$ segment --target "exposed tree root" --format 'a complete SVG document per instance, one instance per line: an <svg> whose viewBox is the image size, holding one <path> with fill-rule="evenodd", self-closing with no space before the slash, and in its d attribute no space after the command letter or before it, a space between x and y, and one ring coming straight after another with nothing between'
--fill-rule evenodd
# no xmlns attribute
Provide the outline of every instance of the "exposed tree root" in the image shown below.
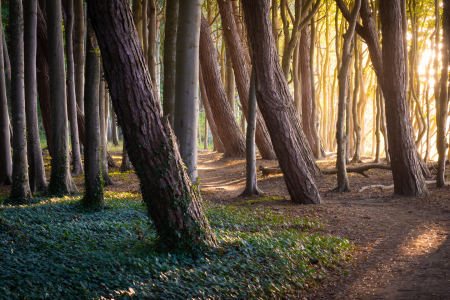
<svg viewBox="0 0 450 300"><path fill-rule="evenodd" d="M372 188L379 188L384 189L382 190L394 188L394 187L393 183L392 185L371 185L363 187L358 191L361 192L367 189ZM436 180L431 180L429 181L425 181L426 184L436 184ZM450 183L450 182L447 182L444 184L449 185Z"/></svg>

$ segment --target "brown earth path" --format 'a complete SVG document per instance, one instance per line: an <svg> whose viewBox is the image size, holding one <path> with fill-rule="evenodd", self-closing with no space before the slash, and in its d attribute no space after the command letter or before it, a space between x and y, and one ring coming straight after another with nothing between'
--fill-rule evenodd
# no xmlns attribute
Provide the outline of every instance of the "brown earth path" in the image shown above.
<svg viewBox="0 0 450 300"><path fill-rule="evenodd" d="M199 173L203 198L212 202L226 204L262 206L287 214L292 214L301 218L314 218L328 224L320 233L347 238L355 244L354 265L343 273L335 273L315 287L307 289L301 299L450 299L450 200L450 187L436 189L433 185L429 185L430 196L413 198L394 196L392 190L369 189L362 192L357 191L362 187L373 184L381 184L388 185L392 183L390 171L374 170L367 173L371 178L365 178L357 174L350 174L349 181L353 192L341 194L329 193L336 181L335 175L328 175L318 178L317 182L325 204L316 206L306 206L296 205L291 203L281 174L258 179L259 186L266 194L261 196L242 198L237 197L245 187L245 160L222 159L220 154L213 152L199 152ZM333 158L317 162L321 168L333 168ZM258 160L256 166L277 167L277 162ZM245 202L250 199L263 199L263 201ZM371 161L365 158L366 163Z"/></svg>

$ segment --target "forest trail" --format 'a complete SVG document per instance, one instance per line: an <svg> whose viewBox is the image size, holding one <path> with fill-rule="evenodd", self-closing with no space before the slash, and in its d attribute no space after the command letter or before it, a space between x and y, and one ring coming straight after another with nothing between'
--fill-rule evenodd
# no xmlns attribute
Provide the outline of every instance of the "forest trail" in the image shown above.
<svg viewBox="0 0 450 300"><path fill-rule="evenodd" d="M372 184L382 184L387 185L392 183L391 171L379 170L368 171L369 179L356 174L349 174L349 181L352 192L342 194L328 193L336 181L335 175L325 175L316 180L325 204L317 206L302 206L293 204L290 200L281 174L258 179L258 185L266 194L256 197L237 197L245 187L245 160L222 159L220 154L213 152L200 152L199 157L199 173L203 198L216 203L240 205L265 206L285 214L293 214L299 218L312 218L328 223L321 232L350 239L356 246L354 257L354 266L344 273L337 273L324 280L318 288L306 291L303 299L450 299L450 241L448 237L450 233L450 187L436 189L433 185L429 185L430 196L424 197L404 197L394 196L391 190L372 189L358 192L361 187ZM334 159L318 161L320 168L333 168ZM258 159L257 166L272 167L276 166L277 162ZM365 158L366 164L371 161Z"/></svg>

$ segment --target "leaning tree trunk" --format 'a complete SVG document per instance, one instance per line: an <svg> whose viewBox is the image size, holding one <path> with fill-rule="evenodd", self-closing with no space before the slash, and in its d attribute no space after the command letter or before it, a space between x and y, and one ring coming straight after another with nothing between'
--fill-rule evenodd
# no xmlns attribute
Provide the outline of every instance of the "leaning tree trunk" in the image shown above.
<svg viewBox="0 0 450 300"><path fill-rule="evenodd" d="M161 109L154 92L149 74L133 21L128 0L98 0L88 2L89 13L99 42L106 76L113 104L126 141L132 163L136 168L136 173L140 180L143 200L152 219L160 240L168 246L185 251L216 245L216 241L203 210L200 198L193 188L184 167L175 138L167 121L163 123L160 115Z"/></svg>
<svg viewBox="0 0 450 300"><path fill-rule="evenodd" d="M178 28L176 52L176 71L175 94L175 105L174 132L179 142L180 152L192 182L197 183L198 174L197 167L197 130L199 113L198 110L198 89L199 55L200 24L201 16L201 0L181 1L179 8L183 13L178 17Z"/></svg>
<svg viewBox="0 0 450 300"><path fill-rule="evenodd" d="M177 31L179 4L179 0L166 0L166 18L165 29L164 52L164 68L163 105L163 116L169 115L169 122L172 128L174 127L175 92L176 64L176 51Z"/></svg>
<svg viewBox="0 0 450 300"><path fill-rule="evenodd" d="M219 69L217 62L217 55L209 26L207 21L202 15L200 38L200 58L203 77L209 102L218 131L220 138L225 149L225 157L245 157L245 139L231 110L221 79Z"/></svg>
<svg viewBox="0 0 450 300"><path fill-rule="evenodd" d="M11 185L12 181L12 163L11 150L10 129L10 125L8 109L7 98L7 92L5 78L4 53L3 47L4 43L0 43L0 187L4 185ZM0 39L4 38L3 30L1 30L0 35ZM2 20L0 13L0 25ZM0 3L0 10L1 8L1 1Z"/></svg>
<svg viewBox="0 0 450 300"><path fill-rule="evenodd" d="M269 10L270 6L267 1L261 2L246 0L243 3L245 18L252 47L256 84L256 90L258 103L267 125L285 180L292 202L304 204L317 204L322 202L318 189L304 159L295 130L297 125L292 124L291 113L297 115L293 103L279 60L278 54L275 47Z"/></svg>
<svg viewBox="0 0 450 300"><path fill-rule="evenodd" d="M85 37L85 18L84 13L83 0L74 0L75 25L74 29L75 37L74 59L75 67L75 87L76 101L82 112L84 113L84 83L85 47L84 43Z"/></svg>
<svg viewBox="0 0 450 300"><path fill-rule="evenodd" d="M242 46L238 33L238 29L234 17L232 5L230 0L225 1L218 1L219 8L224 30L224 34L232 61L232 65L236 79L236 84L244 116L247 117L248 113L248 105L250 74L249 74L245 57L248 53L248 50ZM276 159L276 157L268 131L260 112L257 109L255 140L262 158L271 160Z"/></svg>
<svg viewBox="0 0 450 300"><path fill-rule="evenodd" d="M52 131L52 149L51 176L48 191L50 196L60 196L66 194L70 194L78 190L77 189L70 174L69 155L68 126L66 94L65 73L65 66L63 42L61 1L55 0L47 0L46 4L47 13L48 57L52 58L49 62L50 99L51 109Z"/></svg>
<svg viewBox="0 0 450 300"><path fill-rule="evenodd" d="M81 201L84 206L97 208L106 206L103 193L100 157L101 148L100 135L99 95L100 67L100 59L95 52L93 43L97 43L89 20L86 44L86 75L84 99L85 105L85 134L86 136L84 158L85 168L85 195Z"/></svg>
<svg viewBox="0 0 450 300"><path fill-rule="evenodd" d="M37 0L24 1L24 15L27 16L24 26L24 50L27 54L25 58L25 72L24 76L25 90L25 106L26 114L27 142L29 171L29 178L30 188L32 192L42 191L47 188L47 183L42 155L38 122L37 96L36 77L37 32Z"/></svg>
<svg viewBox="0 0 450 300"><path fill-rule="evenodd" d="M22 0L12 0L9 7L10 11L11 62L11 106L13 133L13 163L12 178L13 178L11 191L8 202L15 203L24 203L28 202L31 195L29 184L28 175L27 147L26 134L25 100L24 93L24 22L23 15Z"/></svg>
<svg viewBox="0 0 450 300"><path fill-rule="evenodd" d="M105 81L101 75L98 92L99 104L100 132L100 137L101 153L100 155L102 174L105 186L113 185L115 184L111 179L108 174L108 170L107 147L106 130L105 113Z"/></svg>
<svg viewBox="0 0 450 300"><path fill-rule="evenodd" d="M69 37L66 41L66 50L67 72L67 101L71 133L72 151L73 167L72 174L77 175L83 173L83 168L81 159L79 138L77 122L76 97L75 76L73 46L73 40ZM66 15L67 15L65 27L65 36L71 37L73 34L74 19L73 8L73 0L66 0Z"/></svg>
<svg viewBox="0 0 450 300"><path fill-rule="evenodd" d="M400 0L380 0L380 10L383 40L382 41L384 51L382 51L384 76L383 81L383 94L385 98L387 126L388 133L389 147L394 183L394 193L410 196L420 196L428 194L424 177L422 173L417 152L413 138L408 106L406 96L405 71L405 63L403 49Z"/></svg>
<svg viewBox="0 0 450 300"><path fill-rule="evenodd" d="M439 101L437 98L436 102L440 101L436 112L437 136L436 140L438 155L437 183L437 187L441 187L445 186L445 174L446 152L448 147L446 133L447 133L448 105L448 82L449 74L448 70L449 62L450 40L450 5L449 1L443 1L443 36L441 52L442 54L442 63L441 84Z"/></svg>
<svg viewBox="0 0 450 300"><path fill-rule="evenodd" d="M340 68L338 77L339 83L338 117L336 127L337 151L336 167L337 169L337 178L338 186L333 190L339 192L350 192L346 166L347 156L346 150L347 148L347 138L348 138L344 132L344 117L346 109L346 96L348 89L349 78L348 73L351 60L351 43L354 36L357 19L361 3L361 0L357 0L351 14L351 20L349 23L349 27L347 31L344 35L342 54L342 64ZM346 118L349 118L348 114Z"/></svg>

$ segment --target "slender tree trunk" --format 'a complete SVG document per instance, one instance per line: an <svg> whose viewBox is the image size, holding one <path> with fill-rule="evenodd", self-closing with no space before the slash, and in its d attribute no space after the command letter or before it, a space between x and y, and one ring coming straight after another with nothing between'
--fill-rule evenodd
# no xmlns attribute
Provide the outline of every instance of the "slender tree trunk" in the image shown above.
<svg viewBox="0 0 450 300"><path fill-rule="evenodd" d="M133 0L132 3L132 10L133 14L134 22L138 35L141 46L142 48L143 46L143 38L142 19L142 0Z"/></svg>
<svg viewBox="0 0 450 300"><path fill-rule="evenodd" d="M114 107L128 145L131 160L137 168L136 173L140 179L143 198L158 234L160 241L171 247L184 251L201 249L205 247L216 245L215 237L211 231L208 221L204 214L199 196L193 188L189 180L168 122L162 123L160 115L161 109L159 103L154 94L150 76L144 63L144 57L138 39L127 0L100 0L88 2L89 11L97 36L102 54L106 75ZM120 12L113 15L113 11ZM117 47L110 47L113 43ZM131 53L131 55L122 55L126 53Z"/></svg>
<svg viewBox="0 0 450 300"><path fill-rule="evenodd" d="M449 64L450 38L450 5L449 1L443 1L443 36L441 52L442 54L442 70L440 84L441 82L440 95L440 100L436 99L437 103L439 100L439 110L436 110L437 135L436 140L438 155L437 183L437 187L445 187L445 174L446 152L448 147L447 138L448 105L449 100L448 97L448 84L449 74L448 70Z"/></svg>
<svg viewBox="0 0 450 300"><path fill-rule="evenodd" d="M235 82L235 78L233 69L232 65L232 61L229 47L225 41L226 66L226 91L229 104L230 104L231 110L234 116L236 116L235 101L236 103L235 94L236 85Z"/></svg>
<svg viewBox="0 0 450 300"><path fill-rule="evenodd" d="M93 42L96 43L95 35L88 19L86 46L86 69L85 96L84 100L86 109L85 120L85 134L86 136L84 158L85 170L85 195L82 200L84 206L97 208L105 206L102 182L101 165L101 137L100 126L99 103L100 63L100 58L94 50Z"/></svg>
<svg viewBox="0 0 450 300"><path fill-rule="evenodd" d="M66 50L67 72L67 101L71 133L72 151L73 167L72 174L75 175L81 174L83 170L80 151L80 145L78 133L76 102L75 73L74 66L73 43L71 38L67 38L66 41ZM66 15L67 15L65 27L65 36L71 37L73 35L74 20L73 7L73 0L66 0Z"/></svg>
<svg viewBox="0 0 450 300"><path fill-rule="evenodd" d="M100 139L101 153L100 151L101 169L103 178L105 186L113 185L115 184L110 178L108 174L108 170L107 147L106 130L105 113L106 115L105 106L105 81L100 74L100 79L98 92L99 104L100 131Z"/></svg>
<svg viewBox="0 0 450 300"><path fill-rule="evenodd" d="M176 51L177 31L179 4L179 0L166 0L166 18L165 29L164 52L164 68L163 107L163 112L164 116L169 115L169 123L173 129L174 125L175 92L176 64Z"/></svg>
<svg viewBox="0 0 450 300"><path fill-rule="evenodd" d="M10 125L7 100L7 90L5 80L5 68L4 61L3 57L7 57L6 56L7 49L4 49L5 42L0 45L0 187L4 185L11 185L12 181L12 163L11 148ZM4 40L3 26L0 34L0 38ZM0 13L0 24L2 24L2 19ZM1 1L0 3L0 10L1 8Z"/></svg>
<svg viewBox="0 0 450 300"><path fill-rule="evenodd" d="M28 203L31 194L28 177L27 144L26 137L25 97L24 92L24 25L22 0L13 0L9 2L10 15L11 59L11 105L13 136L13 163L12 178L13 178L11 191L8 202L15 203Z"/></svg>
<svg viewBox="0 0 450 300"><path fill-rule="evenodd" d="M381 115L382 111L381 106L381 102L380 89L378 85L377 84L376 93L376 150L375 163L379 163L380 162L381 148Z"/></svg>
<svg viewBox="0 0 450 300"><path fill-rule="evenodd" d="M156 0L142 0L142 18L143 38L143 45L142 45L144 53L145 54L149 52L148 48L149 46L149 38L148 25L149 21L148 14L149 3L147 2L153 2ZM147 66L148 64L148 56L144 55L146 60Z"/></svg>
<svg viewBox="0 0 450 300"><path fill-rule="evenodd" d="M149 0L149 34L148 45L149 43L148 52L148 61L150 74L152 79L152 83L156 91L158 91L157 68L157 30L158 32L157 25L157 4L155 0ZM156 96L159 98L157 93Z"/></svg>
<svg viewBox="0 0 450 300"><path fill-rule="evenodd" d="M358 116L358 97L360 86L360 80L361 82L360 74L360 70L362 62L360 62L359 49L358 42L357 38L354 39L355 47L354 55L355 77L353 95L352 110L353 122L353 126L356 140L355 141L355 147L354 155L351 161L353 163L361 163L361 142L362 138L361 133L361 127L359 123Z"/></svg>
<svg viewBox="0 0 450 300"><path fill-rule="evenodd" d="M123 142L122 159L121 165L119 170L121 171L119 172L126 172L132 170L133 168L129 159L128 154L126 148L125 139Z"/></svg>
<svg viewBox="0 0 450 300"><path fill-rule="evenodd" d="M24 14L26 17L24 25L24 50L26 54L25 59L25 74L24 72L25 96L26 126L27 130L27 143L29 171L29 181L31 192L44 191L47 187L47 180L46 180L39 133L38 119L37 100L36 73L37 34L37 0L30 1L25 1L23 6Z"/></svg>
<svg viewBox="0 0 450 300"><path fill-rule="evenodd" d="M225 1L218 1L219 11L221 15L225 36L232 62L234 73L236 77L236 84L244 116L247 116L248 111L249 82L250 78L245 57L248 55L248 50L242 46L238 33L238 28L234 18L232 5L230 0ZM261 155L263 159L276 159L276 157L267 128L261 115L258 109L257 113L256 130L255 140Z"/></svg>
<svg viewBox="0 0 450 300"><path fill-rule="evenodd" d="M193 1L181 1L179 8L183 13L178 18L177 50L175 96L175 104L174 132L178 139L180 147L180 154L187 168L187 171L193 183L197 183L198 174L197 167L197 150L198 144L197 139L198 113L198 86L200 29L201 13L201 0Z"/></svg>
<svg viewBox="0 0 450 300"><path fill-rule="evenodd" d="M48 57L53 58L49 62L50 101L51 107L52 133L52 150L51 177L48 191L50 196L57 196L74 193L77 189L70 174L69 157L68 124L66 95L65 72L65 66L62 27L62 18L61 1L55 0L46 0L46 7L47 11Z"/></svg>
<svg viewBox="0 0 450 300"><path fill-rule="evenodd" d="M317 204L322 202L318 189L304 159L300 145L302 141L297 139L296 129L303 133L294 122L298 122L298 116L295 110L284 75L280 65L271 28L270 13L270 7L268 2L257 3L254 1L246 0L242 2L244 10L246 23L253 51L253 58L256 84L256 92L258 103L267 125L287 186L293 202L304 204ZM291 118L294 113L296 119Z"/></svg>
<svg viewBox="0 0 450 300"><path fill-rule="evenodd" d="M299 60L299 52L300 44L298 44L294 51L293 64L293 76L294 98L294 104L298 114L299 114L300 118L302 114L301 107L301 83L300 85L301 76Z"/></svg>
<svg viewBox="0 0 450 300"><path fill-rule="evenodd" d="M225 150L225 157L245 157L245 140L237 122L232 113L220 77L219 69L217 63L217 57L210 30L207 20L202 15L200 38L200 57L203 79L205 83L208 99L220 137Z"/></svg>
<svg viewBox="0 0 450 300"><path fill-rule="evenodd" d="M75 73L75 87L76 101L82 112L84 113L84 76L85 54L84 55L85 47L84 43L85 37L85 20L84 13L83 0L74 0L75 26L74 25L75 35L74 53Z"/></svg>
<svg viewBox="0 0 450 300"><path fill-rule="evenodd" d="M311 20L311 37L310 57L309 61L310 65L310 70L309 75L310 73L311 87L311 107L312 113L311 128L311 132L314 142L311 146L314 150L313 152L316 159L322 158L321 142L318 130L318 111L317 113L318 101L316 95L315 87L314 60L314 55L315 33L315 21L313 17Z"/></svg>
<svg viewBox="0 0 450 300"><path fill-rule="evenodd" d="M278 28L279 30L278 19L278 0L272 0L272 8L271 6L272 14L272 28L275 42L275 46L278 54L280 53L279 41Z"/></svg>
<svg viewBox="0 0 450 300"><path fill-rule="evenodd" d="M3 56L5 72L6 84L6 88L7 94L10 98L11 88L11 66L10 62L9 53L7 46L4 30L3 25L2 23L2 33L3 39L2 37L3 43Z"/></svg>
<svg viewBox="0 0 450 300"><path fill-rule="evenodd" d="M239 196L247 196L258 195L263 192L259 189L257 185L256 163L255 148L255 140L256 118L257 105L255 83L254 72L252 69L250 84L250 90L248 106L248 110L246 144L246 185L244 190Z"/></svg>
<svg viewBox="0 0 450 300"><path fill-rule="evenodd" d="M116 116L114 111L112 107L111 106L110 113L111 117L112 135L112 141L114 145L114 146L118 146L119 144L117 130L117 125Z"/></svg>

